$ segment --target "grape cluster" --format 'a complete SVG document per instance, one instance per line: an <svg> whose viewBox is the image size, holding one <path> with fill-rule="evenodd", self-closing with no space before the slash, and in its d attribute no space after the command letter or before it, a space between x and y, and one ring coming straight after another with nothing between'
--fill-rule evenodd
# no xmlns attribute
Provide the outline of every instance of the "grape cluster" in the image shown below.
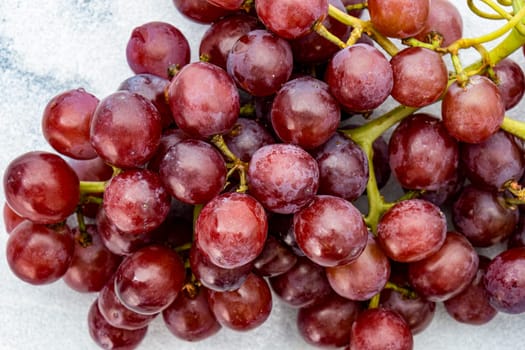
<svg viewBox="0 0 525 350"><path fill-rule="evenodd" d="M356 350L413 349L413 336L429 326L439 301L456 321L474 325L486 324L499 312L514 314L525 312L525 216L520 212L525 201L525 125L504 115L520 102L525 92L525 76L520 66L507 56L525 46L523 1L493 5L491 15L471 5L480 17L500 17L508 21L500 30L469 40L462 39L462 17L449 0L233 0L173 0L175 8L189 19L209 26L199 45L200 61L191 63L190 46L184 34L171 23L147 22L132 30L126 49L126 59L134 75L123 81L116 91L100 99L82 88L65 91L49 100L42 117L42 135L56 152L32 151L20 155L5 168L3 217L9 237L5 248L8 266L19 279L36 286L62 280L76 292L98 294L87 315L89 332L94 342L104 349L135 349L142 341L152 320L162 318L171 334L186 341L198 341L212 336L224 328L245 332L263 324L270 315L275 296L297 312L297 330L309 345ZM457 51L470 48L477 50L481 60L467 67L462 64ZM386 200L381 191L388 181L405 193L399 198ZM390 98L400 105L380 117L373 113ZM482 45L510 31L509 35L491 51ZM439 105L441 116L418 110L434 104ZM480 248L505 246L490 258Z"/></svg>

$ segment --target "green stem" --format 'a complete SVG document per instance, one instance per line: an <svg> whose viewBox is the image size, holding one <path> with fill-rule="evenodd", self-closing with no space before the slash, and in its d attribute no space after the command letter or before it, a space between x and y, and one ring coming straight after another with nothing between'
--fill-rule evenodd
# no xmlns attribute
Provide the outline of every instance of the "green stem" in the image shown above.
<svg viewBox="0 0 525 350"><path fill-rule="evenodd" d="M344 49L348 45L340 39L329 31L322 23L323 22L317 21L313 28L316 33L332 43L339 47L340 49Z"/></svg>
<svg viewBox="0 0 525 350"><path fill-rule="evenodd" d="M384 288L386 289L390 289L398 293L399 293L405 297L411 299L417 299L418 297L417 293L407 288L402 287L395 284L391 282L387 282Z"/></svg>
<svg viewBox="0 0 525 350"><path fill-rule="evenodd" d="M467 0L468 7L473 13L482 18L494 20L500 20L505 18L510 19L512 16L503 9L497 4L489 0L481 0L488 5L494 10L496 11L496 14L486 12L480 9L474 4L474 0Z"/></svg>
<svg viewBox="0 0 525 350"><path fill-rule="evenodd" d="M510 118L506 116L503 120L502 125L501 123L500 128L507 132L520 138L525 140L525 123Z"/></svg>
<svg viewBox="0 0 525 350"><path fill-rule="evenodd" d="M175 247L174 250L178 253L179 253L190 250L192 246L192 242L188 242L188 243Z"/></svg>
<svg viewBox="0 0 525 350"><path fill-rule="evenodd" d="M372 297L369 302L368 308L371 309L377 308L379 307L380 299L380 293L378 293Z"/></svg>
<svg viewBox="0 0 525 350"><path fill-rule="evenodd" d="M390 56L394 56L399 50L395 44L389 39L385 36L378 32L373 26L370 21L365 21L355 17L349 15L330 4L328 10L328 15L333 18L342 23L355 28L358 27L360 28L374 39Z"/></svg>
<svg viewBox="0 0 525 350"><path fill-rule="evenodd" d="M80 193L82 194L86 194L103 193L105 189L107 182L105 181L80 181Z"/></svg>
<svg viewBox="0 0 525 350"><path fill-rule="evenodd" d="M514 28L517 24L521 22L525 16L525 7L523 7L504 25L492 32L478 37L472 38L463 38L458 40L450 45L447 50L452 53L457 53L458 50L462 48L468 48L478 44L489 42L497 39ZM517 32L514 29L513 32Z"/></svg>

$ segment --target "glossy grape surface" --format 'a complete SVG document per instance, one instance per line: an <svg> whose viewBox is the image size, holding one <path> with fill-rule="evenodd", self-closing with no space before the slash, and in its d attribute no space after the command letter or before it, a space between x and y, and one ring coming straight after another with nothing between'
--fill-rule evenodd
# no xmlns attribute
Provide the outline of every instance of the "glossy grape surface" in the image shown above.
<svg viewBox="0 0 525 350"><path fill-rule="evenodd" d="M80 196L79 189L79 180L73 169L61 158L53 153L34 151L26 153L11 161L4 173L3 186L7 202L11 209L20 216L28 219L36 223L49 224L61 222L74 212Z"/></svg>

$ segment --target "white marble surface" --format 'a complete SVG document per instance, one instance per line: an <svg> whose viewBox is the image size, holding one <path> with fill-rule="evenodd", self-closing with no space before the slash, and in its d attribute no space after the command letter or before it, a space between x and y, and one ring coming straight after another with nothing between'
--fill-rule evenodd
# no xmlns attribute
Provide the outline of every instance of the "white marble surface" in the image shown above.
<svg viewBox="0 0 525 350"><path fill-rule="evenodd" d="M132 74L125 61L125 48L131 29L148 21L157 20L170 22L182 29L192 43L192 57L196 60L198 43L206 27L188 22L179 15L170 0L46 0L37 2L22 0L1 0L0 5L0 173L4 170L10 160L24 152L32 150L50 150L40 133L40 118L45 105L50 98L67 89L82 87L101 98L115 90L120 82ZM0 237L0 350L52 349L56 350L97 349L87 333L86 319L87 311L96 295L80 295L70 290L60 281L48 286L34 287L17 280L9 270L5 261L5 244L8 236L4 232ZM309 347L299 338L295 329L295 312L276 301L269 321L259 328L249 333L240 333L224 330L214 338L195 344L178 341L165 329L161 319L156 319L140 349L231 349L235 348L256 349L305 349ZM415 349L513 350L525 348L525 315L512 316L500 314L490 324L480 327L467 326L453 322L440 307L430 328L415 337ZM469 16L465 21L465 33L470 36L484 33L498 23L476 20ZM523 103L508 113L514 117L520 117L525 111ZM475 53L467 52L463 57L467 63L475 58ZM466 13L466 1L456 1L462 12ZM523 58L520 52L514 57L523 64ZM4 202L3 191L0 195L0 203ZM3 222L0 218L0 231L3 231Z"/></svg>

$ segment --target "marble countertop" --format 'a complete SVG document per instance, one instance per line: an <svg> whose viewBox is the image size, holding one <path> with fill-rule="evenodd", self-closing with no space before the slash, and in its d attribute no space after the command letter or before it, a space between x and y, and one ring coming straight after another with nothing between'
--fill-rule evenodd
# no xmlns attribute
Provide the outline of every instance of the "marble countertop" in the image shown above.
<svg viewBox="0 0 525 350"><path fill-rule="evenodd" d="M198 43L207 26L191 23L178 14L170 0L139 1L135 0L46 0L37 2L18 0L1 0L0 5L0 169L2 173L11 160L22 153L32 150L51 150L41 134L40 120L43 109L50 98L65 90L81 87L101 98L114 91L121 82L133 74L126 64L125 49L132 28L153 20L170 22L182 30L191 42L193 61L197 58ZM56 350L97 349L87 330L87 311L96 295L81 295L71 290L61 281L41 287L31 286L15 278L8 268L5 259L5 246L8 235L0 232L0 323L0 350L52 349ZM256 349L306 349L311 348L301 340L295 328L295 311L275 300L270 318L264 325L248 333L239 333L223 329L216 337L197 343L188 343L175 339L164 326L160 317L154 321L140 349L231 349L235 348ZM440 305L430 328L415 337L415 349L512 350L525 347L525 315L499 315L488 325L477 327L460 324L452 320ZM465 36L478 35L501 23L483 21L465 16ZM521 118L525 111L523 103L508 113L513 117ZM468 63L476 58L475 52L468 51L461 57ZM463 13L467 13L466 0L457 3ZM513 57L523 65L523 56L520 51ZM0 205L5 201L3 192L0 192ZM3 231L4 223L0 217L0 231Z"/></svg>

